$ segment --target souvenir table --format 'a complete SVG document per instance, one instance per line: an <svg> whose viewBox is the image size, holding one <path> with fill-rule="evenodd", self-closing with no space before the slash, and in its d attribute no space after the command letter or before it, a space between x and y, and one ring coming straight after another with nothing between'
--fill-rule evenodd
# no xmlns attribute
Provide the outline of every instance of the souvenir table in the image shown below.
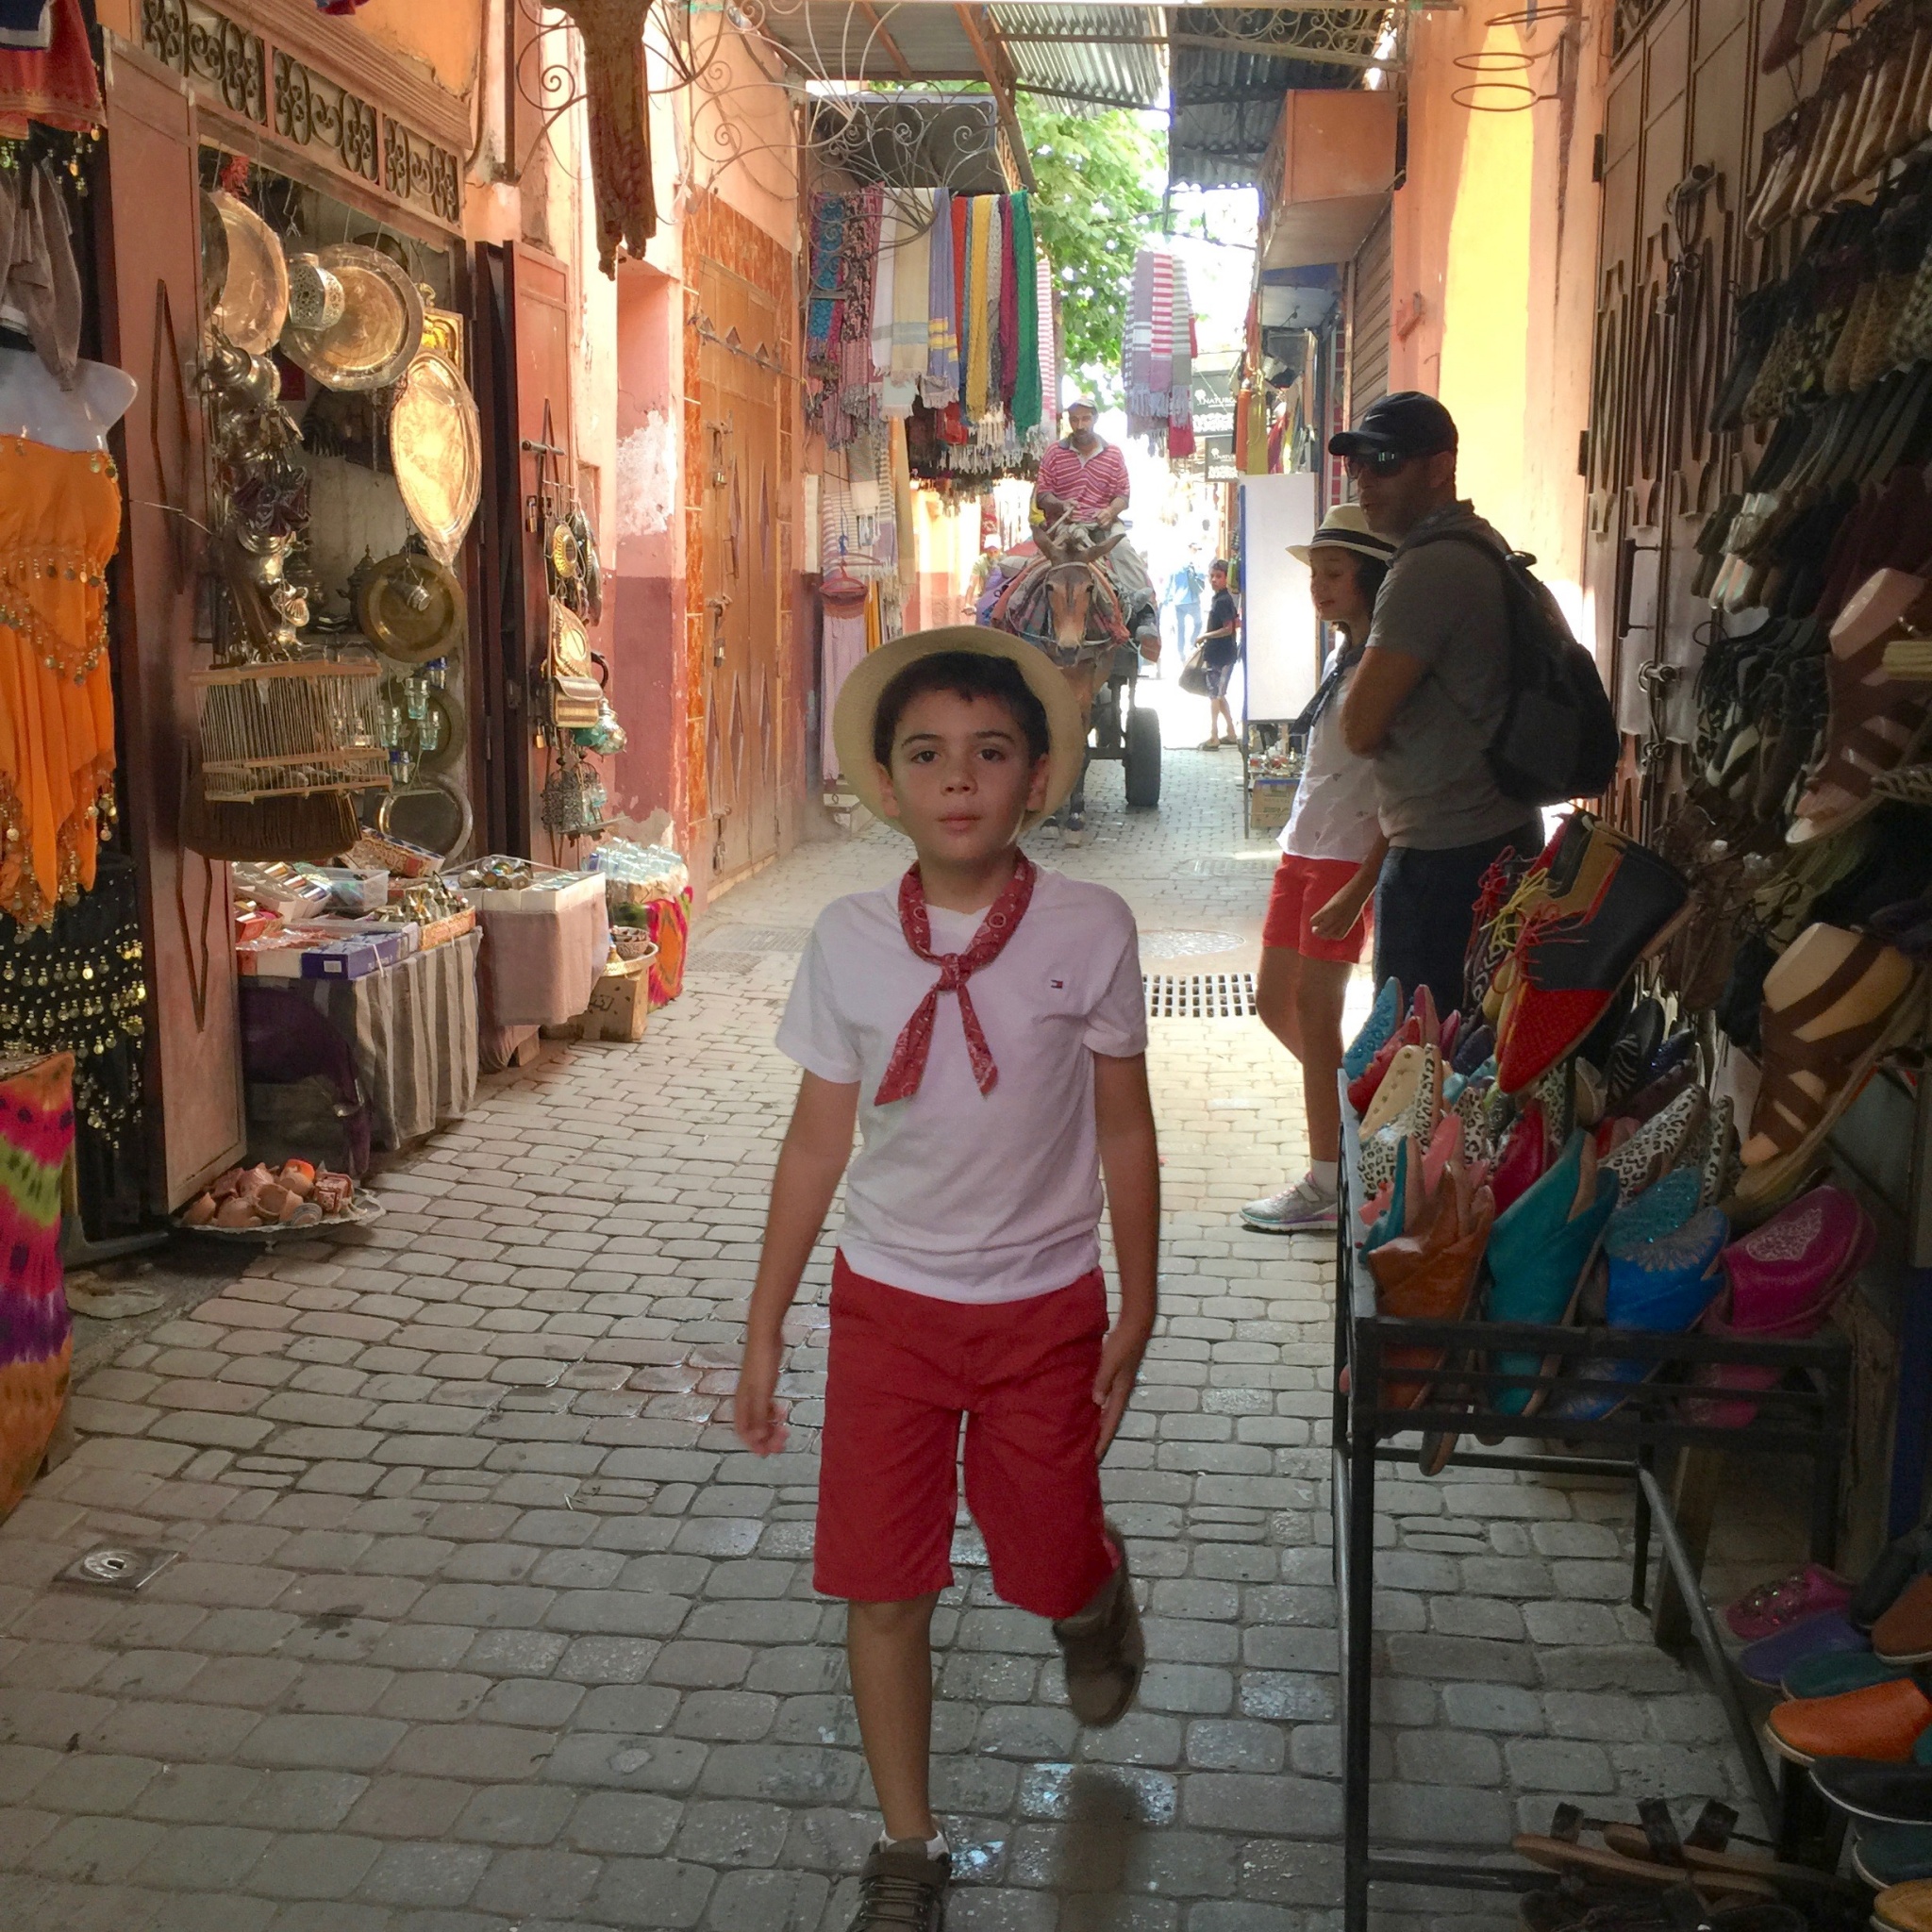
<svg viewBox="0 0 1932 1932"><path fill-rule="evenodd" d="M513 1053L543 1024L562 1024L584 1011L608 952L609 932L604 878L591 873L553 890L497 891L464 889L476 912L484 942L479 985L482 1062L492 1070L508 1065Z"/></svg>
<svg viewBox="0 0 1932 1932"><path fill-rule="evenodd" d="M373 1143L391 1150L464 1116L474 1103L479 1067L479 959L484 941L471 932L358 978L281 978L263 983L305 994L350 1044L360 1087L370 1110Z"/></svg>

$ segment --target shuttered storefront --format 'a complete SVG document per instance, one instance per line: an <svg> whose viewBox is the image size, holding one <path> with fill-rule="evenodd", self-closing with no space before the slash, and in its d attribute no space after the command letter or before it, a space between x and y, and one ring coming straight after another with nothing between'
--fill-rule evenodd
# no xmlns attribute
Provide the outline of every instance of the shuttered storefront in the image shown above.
<svg viewBox="0 0 1932 1932"><path fill-rule="evenodd" d="M1386 208L1358 247L1350 266L1348 296L1349 347L1346 413L1351 422L1389 389L1390 341L1392 306L1391 209Z"/></svg>

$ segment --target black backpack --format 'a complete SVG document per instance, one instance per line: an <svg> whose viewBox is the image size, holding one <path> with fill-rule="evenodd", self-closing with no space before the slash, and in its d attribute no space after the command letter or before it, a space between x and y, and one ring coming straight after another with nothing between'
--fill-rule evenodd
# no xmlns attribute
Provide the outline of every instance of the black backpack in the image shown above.
<svg viewBox="0 0 1932 1932"><path fill-rule="evenodd" d="M1524 553L1506 552L1474 531L1449 530L1421 536L1418 544L1452 541L1469 544L1495 560L1502 572L1508 622L1509 691L1503 717L1485 752L1496 786L1508 797L1538 807L1595 796L1608 790L1620 760L1621 740L1609 698L1591 654L1574 639L1555 599L1531 568L1536 558Z"/></svg>

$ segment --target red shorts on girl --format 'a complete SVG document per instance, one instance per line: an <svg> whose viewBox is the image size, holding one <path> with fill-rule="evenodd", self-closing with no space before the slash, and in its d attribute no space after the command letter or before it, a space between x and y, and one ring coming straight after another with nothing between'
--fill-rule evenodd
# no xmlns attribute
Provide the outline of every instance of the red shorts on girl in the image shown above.
<svg viewBox="0 0 1932 1932"><path fill-rule="evenodd" d="M868 1602L905 1602L949 1587L962 1418L966 1501L988 1548L994 1588L1003 1600L1045 1618L1063 1619L1083 1608L1105 1582L1118 1560L1104 1529L1097 1448L1100 1410L1091 1394L1108 1322L1104 1279L1098 1270L1050 1294L991 1304L958 1303L899 1290L855 1274L841 1253L835 1260L813 1584L823 1594Z"/></svg>
<svg viewBox="0 0 1932 1932"><path fill-rule="evenodd" d="M1359 868L1356 860L1307 858L1285 853L1274 874L1263 928L1262 946L1294 950L1306 958L1348 963L1359 963L1370 934L1371 914L1367 906L1349 933L1340 940L1322 939L1309 929L1309 920L1352 881Z"/></svg>

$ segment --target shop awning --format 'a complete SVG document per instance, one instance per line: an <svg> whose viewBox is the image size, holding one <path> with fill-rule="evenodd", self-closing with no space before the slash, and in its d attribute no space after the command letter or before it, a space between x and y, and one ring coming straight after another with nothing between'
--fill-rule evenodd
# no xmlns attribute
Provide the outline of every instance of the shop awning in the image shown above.
<svg viewBox="0 0 1932 1932"><path fill-rule="evenodd" d="M1347 0L1321 9L1235 7L1206 0L1176 8L1057 4L1057 0L1003 0L993 6L917 0L767 0L758 29L796 78L808 85L982 83L993 92L1023 174L1026 167L1011 103L1023 92L1069 111L1172 107L1171 179L1202 187L1256 183L1287 92L1293 89L1358 88L1391 10L1390 0Z"/></svg>

